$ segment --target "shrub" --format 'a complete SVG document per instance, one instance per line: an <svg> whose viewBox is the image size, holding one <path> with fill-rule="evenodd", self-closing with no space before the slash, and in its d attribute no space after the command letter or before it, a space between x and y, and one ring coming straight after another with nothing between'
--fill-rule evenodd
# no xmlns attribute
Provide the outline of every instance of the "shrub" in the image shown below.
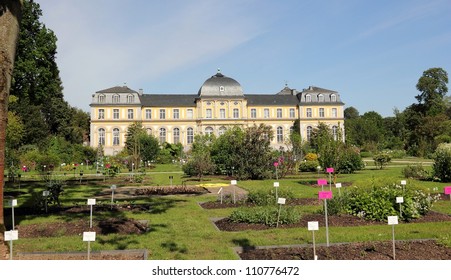
<svg viewBox="0 0 451 280"><path fill-rule="evenodd" d="M438 198L437 196L432 196L424 190L412 186L405 188L396 184L374 184L370 187L357 187L347 188L343 194L344 198L336 197L331 200L329 204L338 209L331 210L339 213L343 212L362 217L368 220L381 221L385 221L389 215L399 215L400 208L400 204L396 203L396 197L401 196L404 198L404 203L402 203L402 215L401 219L406 221L420 217L425 214L431 209L432 205ZM333 201L337 199L343 201Z"/></svg>
<svg viewBox="0 0 451 280"><path fill-rule="evenodd" d="M414 179L423 180L427 179L429 176L428 172L425 170L422 164L419 164L415 165L409 165L405 167L402 169L402 173L405 178L410 178Z"/></svg>
<svg viewBox="0 0 451 280"><path fill-rule="evenodd" d="M338 158L337 167L336 165L337 172L342 173L348 174L353 173L357 170L360 170L364 168L364 163L358 151L354 147L348 146L341 149L339 160Z"/></svg>
<svg viewBox="0 0 451 280"><path fill-rule="evenodd" d="M233 222L240 223L263 224L269 226L273 226L277 225L277 220L279 213L279 206L261 206L259 207L244 207L234 210L228 218ZM293 207L281 207L280 210L279 224L292 224L298 222L300 218L300 214L298 210Z"/></svg>
<svg viewBox="0 0 451 280"><path fill-rule="evenodd" d="M384 150L383 152L390 155L392 157L390 158L400 159L405 158L407 154L405 150Z"/></svg>
<svg viewBox="0 0 451 280"><path fill-rule="evenodd" d="M392 157L387 153L380 153L374 156L373 157L373 158L375 165L381 169L391 161Z"/></svg>
<svg viewBox="0 0 451 280"><path fill-rule="evenodd" d="M253 191L247 194L247 203L254 204L259 206L274 205L277 203L275 194L275 190L274 188L269 191ZM277 195L278 193L278 197L282 197L288 199L294 198L294 194L291 191L287 190L279 189Z"/></svg>
<svg viewBox="0 0 451 280"><path fill-rule="evenodd" d="M373 156L373 154L371 152L367 151L362 151L360 154L361 157L364 158L368 158Z"/></svg>
<svg viewBox="0 0 451 280"><path fill-rule="evenodd" d="M307 153L304 157L305 160L308 161L317 161L318 159L318 155L314 153Z"/></svg>
<svg viewBox="0 0 451 280"><path fill-rule="evenodd" d="M301 162L300 167L299 165L299 170L302 172L313 172L317 170L317 166L319 166L319 164L318 160L314 160L312 161L305 161Z"/></svg>
<svg viewBox="0 0 451 280"><path fill-rule="evenodd" d="M438 178L440 181L445 182L451 182L451 144L445 143L441 143L437 148L434 155L433 171L434 177Z"/></svg>

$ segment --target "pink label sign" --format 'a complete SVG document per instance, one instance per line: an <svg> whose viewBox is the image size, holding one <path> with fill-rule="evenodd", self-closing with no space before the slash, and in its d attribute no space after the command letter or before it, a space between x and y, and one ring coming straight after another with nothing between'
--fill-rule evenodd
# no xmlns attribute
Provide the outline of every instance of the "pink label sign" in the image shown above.
<svg viewBox="0 0 451 280"><path fill-rule="evenodd" d="M332 199L332 192L330 191L320 191L318 194L319 199L323 199L321 200L328 199Z"/></svg>
<svg viewBox="0 0 451 280"><path fill-rule="evenodd" d="M334 172L334 168L330 167L331 168L326 168L326 172L329 173L333 173Z"/></svg>
<svg viewBox="0 0 451 280"><path fill-rule="evenodd" d="M446 186L448 187L444 187L444 193L447 194L451 194L451 186Z"/></svg>
<svg viewBox="0 0 451 280"><path fill-rule="evenodd" d="M317 181L318 185L327 185L327 180L325 179L318 179Z"/></svg>

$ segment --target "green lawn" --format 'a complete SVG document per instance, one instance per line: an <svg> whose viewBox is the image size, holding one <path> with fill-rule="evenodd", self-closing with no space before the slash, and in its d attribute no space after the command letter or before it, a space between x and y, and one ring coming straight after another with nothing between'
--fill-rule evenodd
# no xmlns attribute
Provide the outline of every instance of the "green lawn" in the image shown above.
<svg viewBox="0 0 451 280"><path fill-rule="evenodd" d="M218 199L215 194L200 195L158 196L124 201L119 200L118 203L133 203L150 205L150 210L143 212L122 212L118 214L138 220L149 220L150 232L140 235L98 235L96 242L91 243L92 250L131 249L148 249L149 259L166 260L179 259L202 260L226 260L238 258L232 248L238 246L249 245L253 246L303 244L311 242L311 233L306 228L274 229L261 231L223 232L217 230L211 219L228 216L234 209L217 209L207 210L200 207L198 203ZM122 174L117 178L104 180L102 176L94 181L84 182L72 181L71 185L66 186L64 194L61 198L63 205L85 205L88 198L96 197L103 190L108 189L111 184L116 184L120 188L130 185L125 180L129 175ZM20 238L19 230L19 240L14 243L14 252L59 251L86 251L86 245L80 236L65 236L63 230L60 236L49 238ZM391 227L384 225L376 226L350 227L330 227L329 232L331 243L391 239ZM189 185L205 183L231 183L221 178L208 178L201 182L185 178L178 165L158 166L146 172L143 183L131 184L137 186L148 186L153 185L166 186L170 184L169 176L173 176L173 185L180 185L184 182ZM397 239L437 238L446 241L451 231L451 221L440 223L414 223L400 224L396 228ZM381 179L394 182L402 180L401 167L394 164L382 170L368 169L349 175L339 175L333 179L337 182L350 183L357 185L368 184L372 181ZM318 189L309 186L319 178L317 173L303 173L279 180L281 189L290 189L296 197L317 198ZM44 227L46 223L61 221L67 222L75 219L82 219L89 223L89 215L77 214L55 215L46 214L22 216L18 214L15 217L16 225L39 224ZM44 186L38 182L22 182L20 192L17 185L12 186L8 184L5 190L7 194L16 194L20 208L32 206L33 193L41 193ZM263 180L261 181L238 181L238 186L247 190L272 190L274 180ZM407 185L414 184L442 192L446 184L408 180ZM438 201L434 207L435 211L451 214L451 201ZM320 228L316 238L318 243L326 243L325 229ZM94 206L94 220L103 219L111 215L109 212L97 213ZM311 206L300 206L303 213L310 213L316 211L321 207ZM6 216L6 229L10 229L11 216ZM98 199L98 203L109 203L109 198ZM320 174L321 178L327 179L328 175ZM333 192L338 193L334 187Z"/></svg>

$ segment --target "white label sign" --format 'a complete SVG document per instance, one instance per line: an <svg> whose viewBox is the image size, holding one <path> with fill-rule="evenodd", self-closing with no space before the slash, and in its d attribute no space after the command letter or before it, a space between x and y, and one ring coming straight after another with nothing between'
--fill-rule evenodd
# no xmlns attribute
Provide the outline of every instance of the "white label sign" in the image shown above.
<svg viewBox="0 0 451 280"><path fill-rule="evenodd" d="M388 216L388 225L397 225L398 223L398 216Z"/></svg>
<svg viewBox="0 0 451 280"><path fill-rule="evenodd" d="M278 198L278 204L285 204L286 200L285 198Z"/></svg>
<svg viewBox="0 0 451 280"><path fill-rule="evenodd" d="M9 241L18 240L18 230L13 230L9 231L5 231L4 233L4 237L5 241Z"/></svg>
<svg viewBox="0 0 451 280"><path fill-rule="evenodd" d="M274 182L273 186L274 184L274 187L279 187L279 182Z"/></svg>
<svg viewBox="0 0 451 280"><path fill-rule="evenodd" d="M118 187L116 185L112 185L111 188L113 190L114 190Z"/></svg>
<svg viewBox="0 0 451 280"><path fill-rule="evenodd" d="M219 195L223 190L223 188L221 187L218 192Z"/></svg>
<svg viewBox="0 0 451 280"><path fill-rule="evenodd" d="M341 188L342 186L342 184L341 183L337 183L335 184L336 188Z"/></svg>
<svg viewBox="0 0 451 280"><path fill-rule="evenodd" d="M83 241L95 241L96 236L96 232L83 232Z"/></svg>
<svg viewBox="0 0 451 280"><path fill-rule="evenodd" d="M406 185L406 180L401 180L401 185Z"/></svg>
<svg viewBox="0 0 451 280"><path fill-rule="evenodd" d="M312 231L320 229L319 228L319 226L318 221L310 221L312 222L308 222L308 230Z"/></svg>
<svg viewBox="0 0 451 280"><path fill-rule="evenodd" d="M88 199L87 204L88 205L95 205L96 203L96 199Z"/></svg>
<svg viewBox="0 0 451 280"><path fill-rule="evenodd" d="M231 180L231 185L236 185L237 183L237 181L235 180Z"/></svg>
<svg viewBox="0 0 451 280"><path fill-rule="evenodd" d="M49 191L43 191L43 194L41 195L45 196L49 196L50 192L49 194Z"/></svg>
<svg viewBox="0 0 451 280"><path fill-rule="evenodd" d="M17 206L17 199L14 199L10 201L11 206Z"/></svg>
<svg viewBox="0 0 451 280"><path fill-rule="evenodd" d="M404 202L403 197L396 197L396 203L403 203Z"/></svg>

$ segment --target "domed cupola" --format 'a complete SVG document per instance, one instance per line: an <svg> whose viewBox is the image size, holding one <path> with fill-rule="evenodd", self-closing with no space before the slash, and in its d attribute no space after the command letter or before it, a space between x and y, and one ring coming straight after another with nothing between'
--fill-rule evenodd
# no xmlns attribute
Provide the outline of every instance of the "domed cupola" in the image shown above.
<svg viewBox="0 0 451 280"><path fill-rule="evenodd" d="M199 90L198 95L200 97L218 97L222 96L226 97L231 96L243 96L243 91L241 85L235 80L231 78L225 76L220 72L220 68L216 74L205 81Z"/></svg>

